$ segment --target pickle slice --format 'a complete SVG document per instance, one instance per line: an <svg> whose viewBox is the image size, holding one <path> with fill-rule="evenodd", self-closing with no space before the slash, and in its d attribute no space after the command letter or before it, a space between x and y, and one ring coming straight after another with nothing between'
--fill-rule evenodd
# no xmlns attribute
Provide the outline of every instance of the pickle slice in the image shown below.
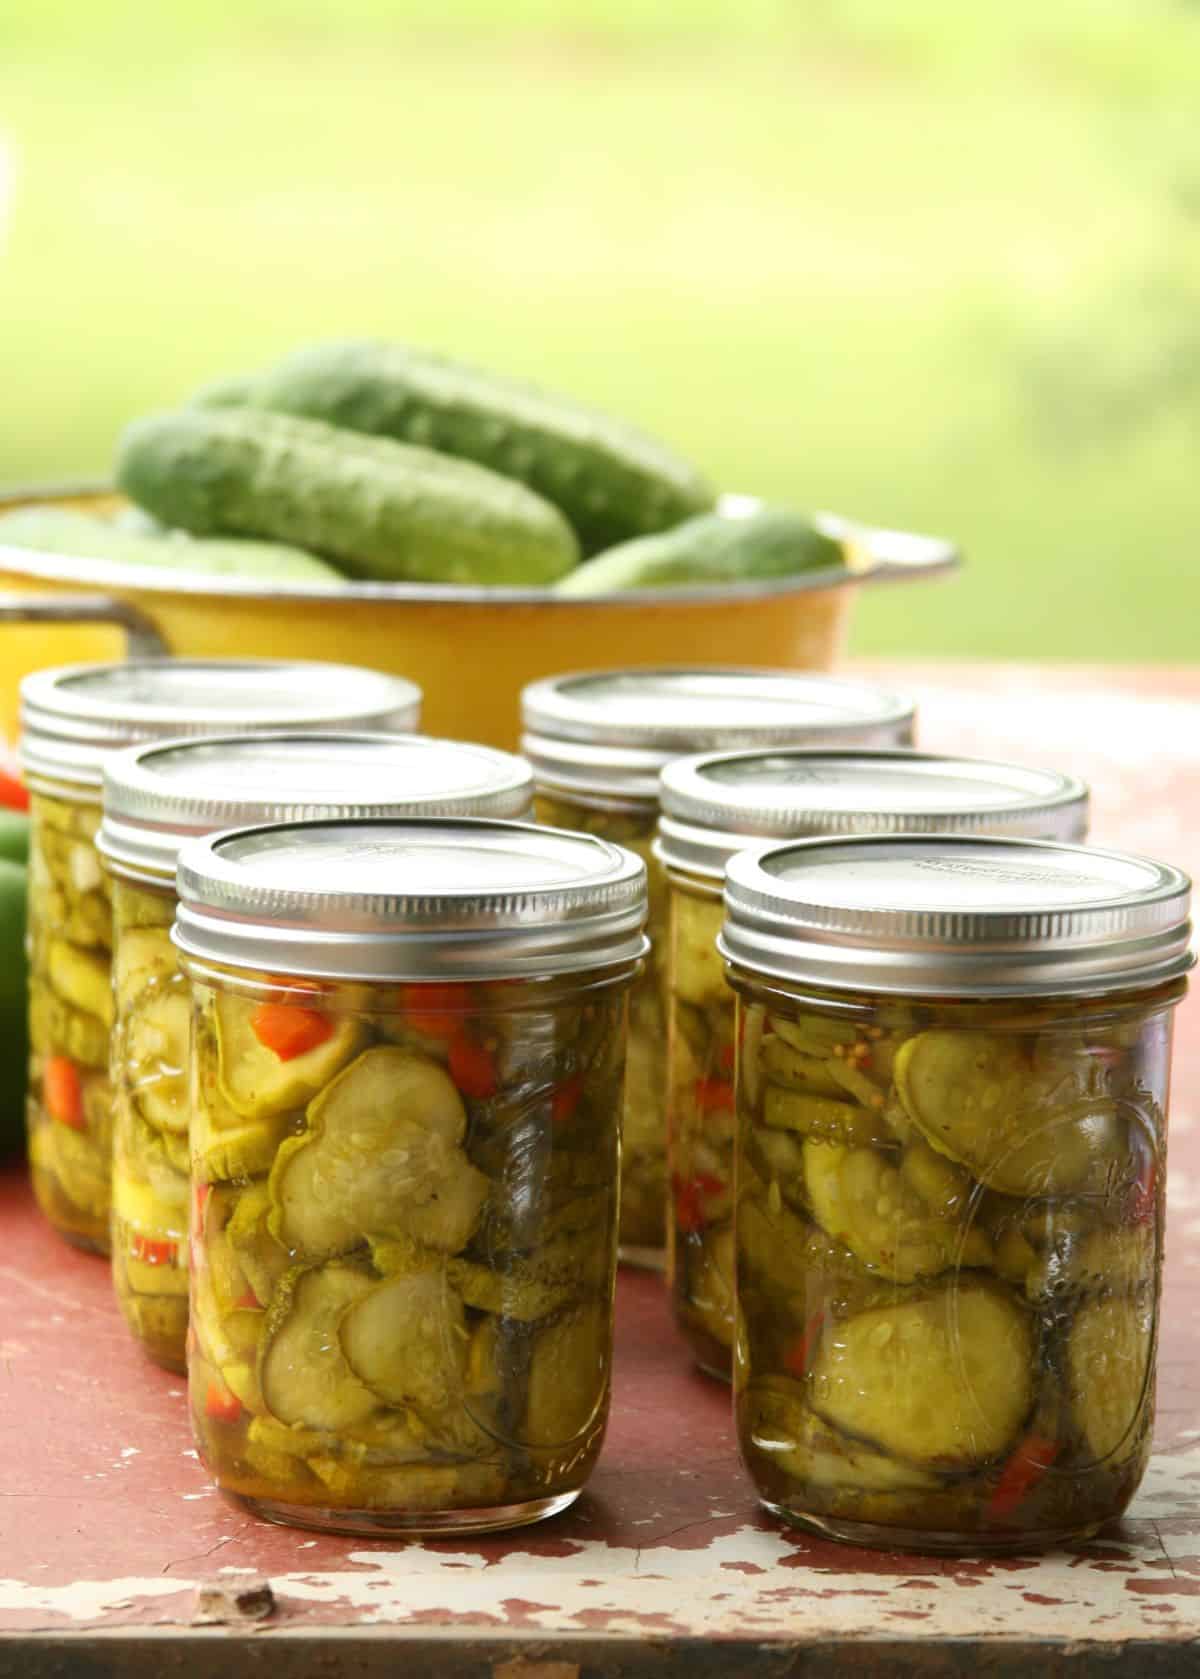
<svg viewBox="0 0 1200 1679"><path fill-rule="evenodd" d="M829 1071L827 1061L794 1048L783 1036L773 1033L763 1038L761 1050L761 1064L767 1078L775 1084L816 1096L841 1097L844 1093L842 1087Z"/></svg>
<svg viewBox="0 0 1200 1679"><path fill-rule="evenodd" d="M858 1492L936 1489L940 1483L934 1475L844 1435L817 1416L806 1402L803 1387L778 1376L750 1387L741 1402L741 1422L751 1446L792 1478L809 1486Z"/></svg>
<svg viewBox="0 0 1200 1679"><path fill-rule="evenodd" d="M376 1395L355 1375L343 1352L340 1334L342 1321L349 1310L372 1290L372 1280L360 1270L336 1262L316 1269L296 1269L283 1280L268 1314L258 1375L264 1405L278 1421L319 1430L339 1430L365 1419L379 1405Z"/></svg>
<svg viewBox="0 0 1200 1679"><path fill-rule="evenodd" d="M794 1131L810 1137L854 1147L866 1147L890 1142L893 1136L879 1112L850 1102L768 1084L763 1105L763 1123L770 1128Z"/></svg>
<svg viewBox="0 0 1200 1679"><path fill-rule="evenodd" d="M408 1271L376 1284L347 1310L340 1324L341 1347L350 1370L381 1400L391 1405L412 1407L432 1421L439 1420L446 1410L461 1403L467 1341L463 1307L440 1270Z"/></svg>
<svg viewBox="0 0 1200 1679"><path fill-rule="evenodd" d="M439 1064L398 1046L384 1045L365 1051L308 1107L308 1132L282 1144L270 1174L271 1230L286 1247L314 1258L346 1252L363 1243L368 1235L404 1235L447 1254L461 1250L473 1233L488 1195L489 1181L471 1165L459 1144L465 1132L466 1112L453 1082Z"/></svg>
<svg viewBox="0 0 1200 1679"><path fill-rule="evenodd" d="M817 1221L831 1237L847 1246L864 1264L897 1282L908 1283L938 1275L952 1265L986 1265L991 1257L991 1245L983 1231L938 1220L899 1170L873 1149L849 1149L809 1139L804 1146L804 1169L808 1198Z"/></svg>
<svg viewBox="0 0 1200 1679"><path fill-rule="evenodd" d="M1153 1316L1148 1291L1130 1296L1115 1294L1088 1301L1078 1311L1070 1334L1067 1363L1073 1411L1094 1461L1121 1464L1133 1454L1142 1436L1137 1424L1150 1391L1150 1367Z"/></svg>
<svg viewBox="0 0 1200 1679"><path fill-rule="evenodd" d="M186 1076L190 1027L190 1000L180 987L145 996L130 1010L124 1021L123 1049L130 1092L144 1118L153 1126L178 1135L187 1135L189 1110Z"/></svg>
<svg viewBox="0 0 1200 1679"><path fill-rule="evenodd" d="M225 1234L249 1285L259 1302L265 1304L271 1299L275 1288L291 1264L289 1256L272 1235L268 1225L270 1198L266 1181L250 1184L241 1195L225 1229Z"/></svg>
<svg viewBox="0 0 1200 1679"><path fill-rule="evenodd" d="M122 928L117 944L113 968L118 1004L123 1014L133 1007L141 993L153 982L165 984L177 974L178 970L168 933L164 928Z"/></svg>
<svg viewBox="0 0 1200 1679"><path fill-rule="evenodd" d="M110 966L107 960L80 949L66 941L55 939L50 942L47 957L47 977L52 988L63 1001L99 1021L106 1027L112 1027L115 1009Z"/></svg>
<svg viewBox="0 0 1200 1679"><path fill-rule="evenodd" d="M608 1349L605 1314L598 1305L583 1307L551 1323L536 1337L529 1371L523 1437L528 1446L546 1448L571 1444L596 1420L605 1398Z"/></svg>
<svg viewBox="0 0 1200 1679"><path fill-rule="evenodd" d="M447 1271L448 1280L469 1307L519 1322L535 1322L559 1310L569 1302L576 1290L572 1276L544 1272L538 1262L517 1262L505 1269L495 1270L460 1259L450 1261Z"/></svg>
<svg viewBox="0 0 1200 1679"><path fill-rule="evenodd" d="M360 1046L366 1029L358 1019L344 1014L331 1017L332 1035L314 1048L285 1060L265 1046L254 1032L253 1021L258 1005L253 1001L221 991L215 997L215 1020L221 1093L235 1112L246 1119L268 1119L304 1105L333 1078Z"/></svg>
<svg viewBox="0 0 1200 1679"><path fill-rule="evenodd" d="M1033 1405L1033 1335L1029 1318L1004 1294L986 1287L964 1288L959 1283L920 1300L878 1307L858 1314L823 1335L812 1372L812 1403L818 1414L839 1429L910 1462L948 1468L967 1468L996 1458L1015 1436Z"/></svg>
<svg viewBox="0 0 1200 1679"><path fill-rule="evenodd" d="M962 1164L983 1183L1002 1192L1023 1197L1077 1191L1090 1185L1103 1190L1106 1167L1119 1153L1120 1136L1114 1103L1097 1099L1056 1103L1052 1094L1063 1082L1051 1072L1036 1070L1018 1041L977 1031L930 1030L910 1038L896 1054L895 1084L910 1118L934 1148Z"/></svg>
<svg viewBox="0 0 1200 1679"><path fill-rule="evenodd" d="M63 1194L78 1210L97 1218L106 1218L109 1212L110 1192L109 1155L91 1135L54 1122L37 1125L29 1134L30 1163L55 1176Z"/></svg>

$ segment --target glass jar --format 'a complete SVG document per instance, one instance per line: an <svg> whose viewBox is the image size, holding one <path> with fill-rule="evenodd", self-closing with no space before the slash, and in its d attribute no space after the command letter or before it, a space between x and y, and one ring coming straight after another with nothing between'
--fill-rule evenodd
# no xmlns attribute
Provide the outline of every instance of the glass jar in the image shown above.
<svg viewBox="0 0 1200 1679"><path fill-rule="evenodd" d="M114 915L115 1026L111 1048L113 1090L112 1247L114 1285L127 1322L149 1356L169 1369L184 1369L187 1321L188 1115L187 1093L188 987L170 941L178 850L186 838L206 832L303 817L446 815L524 818L530 814L533 777L525 760L483 747L416 736L327 733L211 737L134 747L110 756L104 772L104 820L98 844L112 879Z"/></svg>
<svg viewBox="0 0 1200 1679"><path fill-rule="evenodd" d="M740 1450L765 1506L791 1522L857 1544L951 1552L1020 1550L1088 1537L1125 1509L1147 1465L1152 1421L1172 1014L1189 966L1188 879L1175 869L1118 853L1022 840L904 837L808 841L730 860L721 949L739 998L735 1384Z"/></svg>
<svg viewBox="0 0 1200 1679"><path fill-rule="evenodd" d="M659 771L675 756L724 748L781 745L899 746L911 740L915 713L910 700L867 685L792 671L675 667L574 673L534 682L522 692L523 751L535 768L538 820L549 825L596 833L638 851L649 870L651 956L632 996L622 1159L621 1258L661 1269L667 1233L667 882L652 850L659 810Z"/></svg>
<svg viewBox="0 0 1200 1679"><path fill-rule="evenodd" d="M626 992L644 953L645 867L634 855L598 840L515 823L414 821L290 824L217 835L181 851L176 942L193 985L190 1397L197 1444L220 1489L271 1520L346 1533L489 1531L554 1515L575 1499L600 1451L609 1399Z"/></svg>
<svg viewBox="0 0 1200 1679"><path fill-rule="evenodd" d="M35 1195L49 1223L77 1246L108 1253L112 1121L107 1042L114 1016L110 961L112 938L110 892L93 844L100 825L103 765L110 752L139 741L166 736L278 727L416 727L421 692L400 678L347 666L280 660L141 660L124 663L66 666L34 673L21 683L21 760L31 796L28 946L30 971L29 1159Z"/></svg>
<svg viewBox="0 0 1200 1679"><path fill-rule="evenodd" d="M1088 791L1081 781L1055 772L980 760L897 751L835 753L805 750L711 754L673 761L661 774L661 822L656 850L669 878L667 987L669 1166L673 1188L667 1264L677 1322L701 1369L729 1380L733 1334L733 1210L735 999L715 946L724 918L722 891L726 863L738 851L773 840L838 833L990 833L1071 841L1087 837ZM863 1090L853 1071L839 1065L835 1098Z"/></svg>

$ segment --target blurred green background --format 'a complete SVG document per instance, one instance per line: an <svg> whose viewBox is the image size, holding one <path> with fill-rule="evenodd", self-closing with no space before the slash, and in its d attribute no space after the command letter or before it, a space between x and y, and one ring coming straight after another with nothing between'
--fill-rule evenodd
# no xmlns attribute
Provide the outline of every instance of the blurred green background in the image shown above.
<svg viewBox="0 0 1200 1679"><path fill-rule="evenodd" d="M1200 387L1200 7L1177 0L892 0L258 0L10 0L0 9L1 331L5 415L0 430L0 480L12 482L104 473L118 426L137 411L174 402L197 383L319 335L378 333L429 345L575 393L638 420L695 456L723 486L956 536L971 560L959 581L865 596L856 651L1184 661L1197 655Z"/></svg>

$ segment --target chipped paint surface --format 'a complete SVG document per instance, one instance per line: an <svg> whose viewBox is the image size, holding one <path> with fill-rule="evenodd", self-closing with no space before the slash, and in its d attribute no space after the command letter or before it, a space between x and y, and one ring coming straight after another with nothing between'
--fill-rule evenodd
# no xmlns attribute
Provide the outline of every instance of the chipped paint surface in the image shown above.
<svg viewBox="0 0 1200 1679"><path fill-rule="evenodd" d="M906 1623L921 1622L948 1638L1010 1634L1017 1625L1023 1637L1059 1638L1069 1628L1113 1642L1152 1635L1170 1617L1173 1634L1200 1633L1200 1446L1199 1440L1187 1449L1157 1457L1126 1523L1112 1536L1048 1556L997 1559L878 1558L764 1525L709 1516L683 1548L674 1534L639 1547L592 1539L525 1548L515 1540L501 1560L485 1549L411 1544L399 1549L362 1549L347 1541L338 1566L271 1573L271 1587L284 1612L307 1610L360 1626L426 1627L442 1623L553 1632L676 1633L693 1636L782 1635L827 1631L850 1637L901 1631ZM0 1609L41 1622L93 1623L133 1609L151 1625L175 1620L202 1578L177 1575L35 1585L0 1580ZM223 1562L207 1578L230 1581L258 1570Z"/></svg>
<svg viewBox="0 0 1200 1679"><path fill-rule="evenodd" d="M1156 1456L1125 1522L1100 1540L1045 1556L982 1560L878 1555L791 1532L762 1516L736 1459L727 1390L692 1371L672 1334L660 1282L643 1274L621 1278L614 1412L605 1453L586 1495L553 1524L487 1540L368 1543L265 1526L218 1496L190 1444L182 1386L141 1359L118 1318L104 1265L59 1244L34 1215L20 1175L0 1172L0 1219L7 1237L0 1277L0 1428L5 1468L0 1487L0 1631L164 1628L189 1624L199 1589L265 1576L279 1605L272 1627L325 1629L355 1627L539 1637L829 1639L1200 1639L1200 1388L1194 1326L1200 1306L1200 986L1179 1012ZM1024 672L943 673L921 685L896 668L888 675L919 690L924 745L1062 764L1094 782L1096 840L1165 853L1200 876L1200 791L1192 767L1200 734L1200 675L1154 674L1140 698L1078 671L1061 675L1051 704Z"/></svg>

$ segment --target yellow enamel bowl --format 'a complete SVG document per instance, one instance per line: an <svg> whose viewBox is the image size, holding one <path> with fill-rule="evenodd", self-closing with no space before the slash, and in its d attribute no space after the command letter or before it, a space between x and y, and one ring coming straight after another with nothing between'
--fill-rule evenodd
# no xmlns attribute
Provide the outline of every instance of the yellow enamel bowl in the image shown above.
<svg viewBox="0 0 1200 1679"><path fill-rule="evenodd" d="M518 697L525 683L569 669L687 663L827 670L843 652L852 602L859 588L878 581L929 576L955 568L961 558L951 544L936 538L870 528L824 513L819 522L846 548L848 567L758 583L642 591L605 597L559 598L551 590L351 582L264 585L253 579L158 569L0 546L0 729L15 740L19 681L31 670L71 662L167 653L183 656L281 656L351 662L405 675L424 689L422 727L430 733L513 749L518 737ZM125 504L107 489L77 488L0 494L0 513L39 502L109 516ZM751 498L730 496L720 506L734 517L756 505Z"/></svg>

